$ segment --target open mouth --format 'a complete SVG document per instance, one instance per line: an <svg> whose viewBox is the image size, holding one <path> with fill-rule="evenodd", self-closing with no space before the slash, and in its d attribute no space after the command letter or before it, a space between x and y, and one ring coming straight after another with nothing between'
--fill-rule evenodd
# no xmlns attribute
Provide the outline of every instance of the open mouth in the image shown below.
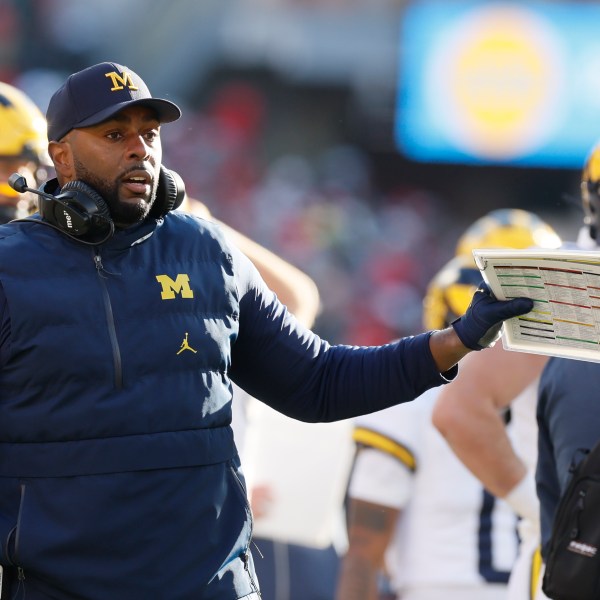
<svg viewBox="0 0 600 600"><path fill-rule="evenodd" d="M150 193L151 179L148 174L132 174L123 178L122 181L123 186L133 194L137 196L142 195L146 195Z"/></svg>

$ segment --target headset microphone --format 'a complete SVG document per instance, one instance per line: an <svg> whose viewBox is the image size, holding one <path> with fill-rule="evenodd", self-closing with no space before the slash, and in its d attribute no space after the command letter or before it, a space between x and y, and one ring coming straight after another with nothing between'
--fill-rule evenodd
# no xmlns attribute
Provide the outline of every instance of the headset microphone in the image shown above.
<svg viewBox="0 0 600 600"><path fill-rule="evenodd" d="M17 173L14 173L9 177L8 182L9 186L19 193L23 193L31 190L28 188L26 179L21 175Z"/></svg>
<svg viewBox="0 0 600 600"><path fill-rule="evenodd" d="M39 205L39 212L42 220L30 218L18 219L14 221L28 221L50 226L60 231L75 240L87 244L95 245L105 242L114 232L114 226L107 205L98 193L82 181L72 181L65 184L57 195L44 191L47 189L52 192L59 189L58 181L54 179L50 180L39 190L28 187L26 179L18 173L13 173L8 179L9 186L19 193L30 192L40 197L43 201Z"/></svg>

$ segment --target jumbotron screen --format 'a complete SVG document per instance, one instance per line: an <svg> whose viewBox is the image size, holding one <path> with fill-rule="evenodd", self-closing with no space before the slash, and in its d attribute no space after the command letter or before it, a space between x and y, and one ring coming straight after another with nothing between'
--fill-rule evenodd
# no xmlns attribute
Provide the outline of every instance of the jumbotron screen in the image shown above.
<svg viewBox="0 0 600 600"><path fill-rule="evenodd" d="M600 139L600 5L595 3L563 2L510 2L427 0L410 4L404 12L400 32L395 129L397 149L415 161L546 167L580 168L595 141Z"/></svg>

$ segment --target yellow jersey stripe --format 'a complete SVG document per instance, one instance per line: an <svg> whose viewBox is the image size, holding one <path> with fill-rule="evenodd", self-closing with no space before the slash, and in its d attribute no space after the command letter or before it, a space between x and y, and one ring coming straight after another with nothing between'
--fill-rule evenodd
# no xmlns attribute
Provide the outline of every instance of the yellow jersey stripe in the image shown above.
<svg viewBox="0 0 600 600"><path fill-rule="evenodd" d="M534 600L537 592L538 587L538 583L541 575L542 565L541 548L538 546L534 553L532 557L531 571L530 590L530 599Z"/></svg>
<svg viewBox="0 0 600 600"><path fill-rule="evenodd" d="M353 433L353 439L356 443L374 448L390 455L397 459L412 471L416 471L416 460L414 454L406 447L394 440L378 432L362 427L356 427Z"/></svg>

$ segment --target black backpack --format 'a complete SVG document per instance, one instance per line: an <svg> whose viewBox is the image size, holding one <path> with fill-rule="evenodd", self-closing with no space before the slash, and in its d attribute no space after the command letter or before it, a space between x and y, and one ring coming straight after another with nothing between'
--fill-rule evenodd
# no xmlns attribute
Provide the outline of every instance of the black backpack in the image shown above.
<svg viewBox="0 0 600 600"><path fill-rule="evenodd" d="M600 441L590 450L581 450L584 456L578 463L573 462L570 469L571 479L559 502L548 547L547 559L542 588L547 597L556 600L600 600Z"/></svg>

